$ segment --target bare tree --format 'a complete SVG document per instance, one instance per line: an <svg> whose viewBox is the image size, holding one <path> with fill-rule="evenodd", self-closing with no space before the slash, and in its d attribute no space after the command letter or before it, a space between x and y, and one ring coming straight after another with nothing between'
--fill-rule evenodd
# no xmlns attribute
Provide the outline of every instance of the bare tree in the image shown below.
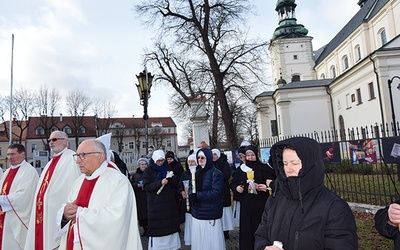
<svg viewBox="0 0 400 250"><path fill-rule="evenodd" d="M232 120L232 114L227 97L232 91L240 91L250 98L252 85L257 81L262 82L263 75L260 66L263 61L261 56L265 54L266 42L247 41L246 32L241 29L244 25L244 17L250 13L250 5L248 0L236 1L223 0L213 3L207 0L167 0L163 1L153 0L147 0L136 6L136 11L146 17L147 24L158 27L163 41L168 41L167 36L172 38L169 45L162 45L158 42L157 51L151 54L156 56L156 63L163 65L165 69L170 69L167 76L159 79L168 81L187 103L188 99L179 91L180 87L173 84L180 79L189 86L194 82L206 92L211 90L217 101L219 106L227 140L227 146L231 148L237 148L237 140ZM169 55L187 55L192 60L180 60ZM201 81L190 77L200 75ZM168 71L161 70L161 75ZM210 89L204 89L207 84ZM184 73L181 68L187 69ZM173 74L170 72L178 72ZM209 84L213 84L212 88Z"/></svg>
<svg viewBox="0 0 400 250"><path fill-rule="evenodd" d="M101 136L101 135L109 133L110 128L113 123L114 123L115 119L115 117L118 113L114 105L111 104L110 101L96 99L93 104L92 106L92 110L95 115L96 119L96 126L97 136Z"/></svg>
<svg viewBox="0 0 400 250"><path fill-rule="evenodd" d="M27 89L22 88L16 91L13 95L12 102L9 96L4 99L2 107L0 111L2 122L3 120L6 135L9 140L9 126L6 122L7 118L5 118L6 111L5 106L11 106L13 121L13 128L14 126L18 129L13 129L12 133L18 143L22 143L24 131L28 128L29 124L29 117L32 116L34 110L36 106L35 100L33 92Z"/></svg>
<svg viewBox="0 0 400 250"><path fill-rule="evenodd" d="M50 88L46 85L42 85L39 89L35 96L36 108L35 112L38 116L40 125L44 130L45 136L42 140L45 149L50 152L50 148L48 147L47 138L49 138L53 128L56 124L56 120L59 112L62 98L58 90L55 88L48 89Z"/></svg>
<svg viewBox="0 0 400 250"><path fill-rule="evenodd" d="M79 129L86 124L84 124L84 118L85 114L91 106L92 102L88 96L82 91L78 89L73 89L75 90L70 91L67 96L66 98L66 102L68 114L72 117L72 128L74 132L75 138L76 148L78 147L79 143Z"/></svg>

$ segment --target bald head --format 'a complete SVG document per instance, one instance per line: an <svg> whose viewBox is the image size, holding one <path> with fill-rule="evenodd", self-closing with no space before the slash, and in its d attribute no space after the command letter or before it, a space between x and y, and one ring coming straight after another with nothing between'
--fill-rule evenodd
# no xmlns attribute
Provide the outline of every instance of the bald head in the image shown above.
<svg viewBox="0 0 400 250"><path fill-rule="evenodd" d="M106 150L103 144L99 141L93 139L89 139L82 142L79 146L76 152L77 156L76 161L80 167L80 171L85 174L89 176L96 170L97 170L106 159Z"/></svg>

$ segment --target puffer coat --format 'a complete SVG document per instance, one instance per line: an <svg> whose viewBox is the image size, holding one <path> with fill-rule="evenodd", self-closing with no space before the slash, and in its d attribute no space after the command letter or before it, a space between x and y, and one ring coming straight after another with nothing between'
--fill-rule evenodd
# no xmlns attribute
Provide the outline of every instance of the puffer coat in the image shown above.
<svg viewBox="0 0 400 250"><path fill-rule="evenodd" d="M278 142L271 149L271 156L273 167L276 172L277 178L275 182L274 194L268 198L263 214L261 223L255 233L255 249L262 249L273 244L274 240L282 242L284 250L313 249L358 249L358 241L355 220L351 210L347 203L334 193L325 187L323 182L324 176L324 167L320 145L314 140L303 137L297 137ZM293 148L301 160L302 167L299 172L298 177L286 177L282 160L283 151L286 146Z"/></svg>

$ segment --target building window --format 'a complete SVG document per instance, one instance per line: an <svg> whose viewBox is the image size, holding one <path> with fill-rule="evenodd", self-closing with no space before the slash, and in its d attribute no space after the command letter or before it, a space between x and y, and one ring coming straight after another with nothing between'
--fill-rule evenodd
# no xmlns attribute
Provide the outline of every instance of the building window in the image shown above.
<svg viewBox="0 0 400 250"><path fill-rule="evenodd" d="M128 143L128 148L130 149L134 149L134 147L135 143L131 141L129 142Z"/></svg>
<svg viewBox="0 0 400 250"><path fill-rule="evenodd" d="M355 101L355 94L352 94L351 97L351 102L354 103Z"/></svg>
<svg viewBox="0 0 400 250"><path fill-rule="evenodd" d="M332 78L335 78L336 76L336 71L335 66L331 66L330 70L331 72Z"/></svg>
<svg viewBox="0 0 400 250"><path fill-rule="evenodd" d="M347 109L350 109L351 107L351 98L350 94L346 94L346 105Z"/></svg>
<svg viewBox="0 0 400 250"><path fill-rule="evenodd" d="M325 79L325 74L323 72L320 77L321 79Z"/></svg>
<svg viewBox="0 0 400 250"><path fill-rule="evenodd" d="M67 127L64 127L63 131L67 134L69 135L72 134L72 131L70 127L69 126L65 126Z"/></svg>
<svg viewBox="0 0 400 250"><path fill-rule="evenodd" d="M386 44L387 42L386 32L384 28L380 30L379 35L380 33L381 44L382 46Z"/></svg>
<svg viewBox="0 0 400 250"><path fill-rule="evenodd" d="M368 85L369 93L370 100L377 98L375 96L375 95L373 83L369 83Z"/></svg>
<svg viewBox="0 0 400 250"><path fill-rule="evenodd" d="M278 136L278 131L277 120L272 120L270 121L271 123L271 135L274 136Z"/></svg>
<svg viewBox="0 0 400 250"><path fill-rule="evenodd" d="M298 55L293 55L293 59L296 60L298 59Z"/></svg>
<svg viewBox="0 0 400 250"><path fill-rule="evenodd" d="M356 90L357 99L357 103L358 105L363 103L362 102L361 90L359 89Z"/></svg>
<svg viewBox="0 0 400 250"><path fill-rule="evenodd" d="M346 55L342 58L343 70L343 71L347 70L349 67L349 63L347 55Z"/></svg>
<svg viewBox="0 0 400 250"><path fill-rule="evenodd" d="M170 139L167 139L166 141L166 145L167 147L171 147L172 145L172 143Z"/></svg>
<svg viewBox="0 0 400 250"><path fill-rule="evenodd" d="M80 126L78 130L78 133L81 134L85 134L85 130L86 131L84 126Z"/></svg>
<svg viewBox="0 0 400 250"><path fill-rule="evenodd" d="M33 153L37 148L37 144L32 144L31 147L31 152Z"/></svg>
<svg viewBox="0 0 400 250"><path fill-rule="evenodd" d="M356 62L360 60L361 58L361 49L359 45L356 45L355 49L356 61Z"/></svg>
<svg viewBox="0 0 400 250"><path fill-rule="evenodd" d="M292 82L300 81L300 75L293 75L291 81L292 79Z"/></svg>
<svg viewBox="0 0 400 250"><path fill-rule="evenodd" d="M171 133L171 128L168 128L168 133Z"/></svg>
<svg viewBox="0 0 400 250"><path fill-rule="evenodd" d="M142 148L147 149L147 142L142 142Z"/></svg>
<svg viewBox="0 0 400 250"><path fill-rule="evenodd" d="M2 155L2 148L0 146L0 155Z"/></svg>
<svg viewBox="0 0 400 250"><path fill-rule="evenodd" d="M52 132L60 130L55 126L54 125L51 129Z"/></svg>
<svg viewBox="0 0 400 250"><path fill-rule="evenodd" d="M38 127L37 129L36 127L36 135L38 135L39 136L44 135L45 132L43 128L42 127Z"/></svg>

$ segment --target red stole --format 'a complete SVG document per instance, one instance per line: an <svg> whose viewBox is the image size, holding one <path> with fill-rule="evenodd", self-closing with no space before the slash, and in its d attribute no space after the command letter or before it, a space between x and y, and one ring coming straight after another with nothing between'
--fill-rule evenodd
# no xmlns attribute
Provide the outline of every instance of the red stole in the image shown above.
<svg viewBox="0 0 400 250"><path fill-rule="evenodd" d="M1 195L8 195L13 181L20 167L16 167L18 168L10 169L8 173L8 174L5 178L1 191ZM2 249L3 231L3 229L5 217L6 214L3 212L2 211L0 207L0 250Z"/></svg>
<svg viewBox="0 0 400 250"><path fill-rule="evenodd" d="M99 177L95 177L97 178L90 180L84 179L84 180L79 191L78 195L76 199L76 205L87 208L89 204L90 198L96 183ZM67 235L67 240L66 249L68 250L72 250L74 245L74 226L76 222L71 220Z"/></svg>
<svg viewBox="0 0 400 250"><path fill-rule="evenodd" d="M48 186L55 169L58 162L61 157L61 155L52 158L49 168L48 168L40 186L39 192L37 194L36 201L35 206L36 204L36 212L35 235L35 250L43 250L44 248L43 239L44 241L44 236L43 230L44 232L43 223L44 197L46 193Z"/></svg>

